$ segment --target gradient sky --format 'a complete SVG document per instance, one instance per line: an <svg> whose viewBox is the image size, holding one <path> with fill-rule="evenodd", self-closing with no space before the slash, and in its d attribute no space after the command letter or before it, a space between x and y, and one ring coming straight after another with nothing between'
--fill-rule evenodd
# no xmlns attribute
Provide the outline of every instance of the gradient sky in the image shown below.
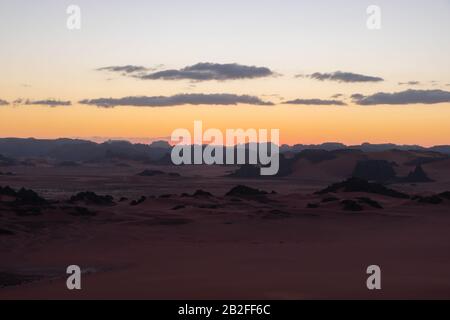
<svg viewBox="0 0 450 320"><path fill-rule="evenodd" d="M49 99L72 101L73 105L56 107L15 104L0 106L0 136L49 138L62 137L92 137L149 138L168 137L175 128L192 128L193 120L204 120L204 127L231 128L279 128L282 143L315 143L337 141L350 144L368 141L374 143L388 142L429 145L450 144L450 103L360 106L348 98L355 93L369 95L379 92L397 92L409 89L450 91L450 0L382 1L346 0L342 1L258 0L234 1L112 0L106 1L64 0L0 0L0 99L10 102L20 99L40 100ZM102 67L129 65L158 66L158 70L179 69L199 62L230 63L271 68L277 76L256 79L194 82L187 80L143 80L95 70ZM273 102L274 106L221 106L129 107L101 108L77 103L84 99L135 96L169 96L181 93L223 93L252 95ZM384 82L346 83L294 77L299 74L328 73L338 70L383 78ZM348 106L321 106L287 105L280 102L297 99L330 99L336 93L345 95L341 98ZM81 30L67 30L66 25L66 9L71 3L80 6L82 14ZM368 30L366 8L373 4L381 6L382 30ZM420 85L399 85L409 81L419 81Z"/></svg>

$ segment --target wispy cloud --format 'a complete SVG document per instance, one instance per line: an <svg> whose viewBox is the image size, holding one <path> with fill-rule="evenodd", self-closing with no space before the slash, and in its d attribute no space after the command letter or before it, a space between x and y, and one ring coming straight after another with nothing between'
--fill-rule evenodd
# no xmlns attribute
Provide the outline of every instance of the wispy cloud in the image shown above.
<svg viewBox="0 0 450 320"><path fill-rule="evenodd" d="M301 105L311 105L324 106L335 105L339 106L343 106L347 105L343 102L338 100L331 100L313 99L297 99L289 101L283 102L284 104Z"/></svg>
<svg viewBox="0 0 450 320"><path fill-rule="evenodd" d="M123 66L112 66L104 67L96 69L98 71L119 72L117 73L129 74L137 72L144 72L149 70L151 70L147 68L142 66L130 65L125 65Z"/></svg>
<svg viewBox="0 0 450 320"><path fill-rule="evenodd" d="M352 95L352 98L355 103L359 105L378 105L382 104L391 105L423 104L450 103L450 92L441 90L416 90L410 89L408 90L399 92L391 93L379 92L372 95L367 96L360 94L356 94Z"/></svg>
<svg viewBox="0 0 450 320"><path fill-rule="evenodd" d="M67 101L51 99L41 100L17 99L12 103L15 105L38 105L54 107L61 106L71 106L71 102Z"/></svg>
<svg viewBox="0 0 450 320"><path fill-rule="evenodd" d="M180 69L165 70L148 74L142 74L135 76L141 79L148 80L187 80L200 81L217 80L222 81L226 80L249 79L273 76L274 72L265 67L247 66L234 63L232 64L204 63L199 63L197 64Z"/></svg>
<svg viewBox="0 0 450 320"><path fill-rule="evenodd" d="M321 81L333 81L350 83L361 82L380 82L385 80L381 77L371 76L365 75L348 72L337 71L330 73L322 73L318 72L308 75L297 75L297 77L305 77Z"/></svg>
<svg viewBox="0 0 450 320"><path fill-rule="evenodd" d="M81 104L90 105L109 108L109 107L124 106L147 107L166 107L184 105L230 105L245 104L267 106L273 105L273 103L264 101L257 97L246 95L224 94L177 94L179 95L167 96L134 96L119 98L109 98L87 99L80 101Z"/></svg>
<svg viewBox="0 0 450 320"><path fill-rule="evenodd" d="M409 81L407 82L400 82L397 84L402 85L408 85L413 86L422 84L418 81Z"/></svg>

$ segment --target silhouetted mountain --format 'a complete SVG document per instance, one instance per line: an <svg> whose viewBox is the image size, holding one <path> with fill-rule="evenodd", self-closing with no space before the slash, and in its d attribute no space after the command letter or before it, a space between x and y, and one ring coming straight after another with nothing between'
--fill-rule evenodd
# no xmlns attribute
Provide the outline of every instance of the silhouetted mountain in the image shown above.
<svg viewBox="0 0 450 320"><path fill-rule="evenodd" d="M425 150L427 149L423 147L418 145L399 145L387 143L388 144L378 144L362 143L364 144L351 146L347 147L353 149L358 149L365 152L377 152L396 149L397 150Z"/></svg>
<svg viewBox="0 0 450 320"><path fill-rule="evenodd" d="M321 150L330 151L342 149L346 149L348 147L347 146L341 143L331 142L326 142L328 143L324 143L315 145L310 145L296 144L292 146L287 145L283 145L280 147L280 151L283 152L289 151L298 152L305 150Z"/></svg>
<svg viewBox="0 0 450 320"><path fill-rule="evenodd" d="M450 146L448 145L441 145L439 146L435 146L428 148L429 150L438 152L448 154L450 154Z"/></svg>
<svg viewBox="0 0 450 320"><path fill-rule="evenodd" d="M133 144L127 141L108 141L100 144L90 141L74 139L58 139L54 140L28 139L7 138L5 139L0 139L0 153L4 155L0 159L0 166L5 161L6 157L23 158L29 158L46 157L62 161L101 161L116 158L143 161L155 161L165 156L172 149L168 143L156 142L149 145L141 144ZM12 163L9 159L7 163Z"/></svg>
<svg viewBox="0 0 450 320"><path fill-rule="evenodd" d="M290 152L298 152L309 149L310 150L318 150L332 151L344 149L357 149L366 152L374 152L390 150L413 150L418 151L427 150L450 154L450 146L448 145L436 146L428 148L423 147L418 145L401 145L386 143L388 144L378 144L364 143L360 145L352 145L348 146L344 144L340 143L332 142L326 143L309 145L297 144L291 146L287 145L282 145L279 150L282 152L292 151Z"/></svg>

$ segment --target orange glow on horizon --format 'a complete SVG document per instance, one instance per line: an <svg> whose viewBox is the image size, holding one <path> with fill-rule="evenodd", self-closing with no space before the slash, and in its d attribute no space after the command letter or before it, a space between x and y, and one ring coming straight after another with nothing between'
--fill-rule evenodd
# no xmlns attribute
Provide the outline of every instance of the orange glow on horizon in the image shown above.
<svg viewBox="0 0 450 320"><path fill-rule="evenodd" d="M0 109L0 137L26 137L45 138L76 137L90 139L94 137L118 137L134 141L135 137L146 139L159 138L168 140L173 130L184 127L192 132L194 120L203 120L204 129L217 128L223 132L227 129L280 129L280 144L316 144L326 142L341 142L347 144L359 144L363 142L379 143L415 144L429 146L449 143L450 129L450 111L448 103L438 105L388 106L348 106L344 107L324 106L295 106L291 105L263 106L187 106L156 108L122 107L106 109L77 105L69 107L14 106L5 106Z"/></svg>

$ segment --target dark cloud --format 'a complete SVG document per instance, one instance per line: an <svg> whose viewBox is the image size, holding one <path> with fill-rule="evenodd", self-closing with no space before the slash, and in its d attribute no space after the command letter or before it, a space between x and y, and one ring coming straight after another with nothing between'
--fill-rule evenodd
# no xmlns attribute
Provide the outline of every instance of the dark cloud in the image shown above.
<svg viewBox="0 0 450 320"><path fill-rule="evenodd" d="M306 76L306 77L317 80L323 81L327 80L332 81L353 83L354 82L380 82L385 80L379 77L370 76L359 74L348 72L337 71L332 73L321 73L317 72ZM302 77L301 75L297 77Z"/></svg>
<svg viewBox="0 0 450 320"><path fill-rule="evenodd" d="M357 93L356 94L352 94L351 97L351 99L356 100L360 100L364 98L365 96L361 94Z"/></svg>
<svg viewBox="0 0 450 320"><path fill-rule="evenodd" d="M450 92L441 90L417 90L409 89L409 90L393 93L389 93L379 92L372 95L367 96L356 94L352 96L354 102L359 105L377 105L381 104L394 105L422 104L450 103Z"/></svg>
<svg viewBox="0 0 450 320"><path fill-rule="evenodd" d="M102 71L117 72L125 74L129 74L137 72L144 72L150 70L142 66L128 65L124 65L126 66L113 66L98 68L97 71Z"/></svg>
<svg viewBox="0 0 450 320"><path fill-rule="evenodd" d="M272 76L274 73L269 68L263 67L250 66L240 65L235 63L231 64L203 63L199 63L179 70L174 69L161 71L153 73L137 75L138 78L152 80L179 80L184 79L197 81L218 80L223 80L248 79Z"/></svg>
<svg viewBox="0 0 450 320"><path fill-rule="evenodd" d="M284 104L303 105L318 105L322 106L333 105L343 106L347 105L343 102L338 100L331 100L313 99L297 99L293 100L284 102Z"/></svg>
<svg viewBox="0 0 450 320"><path fill-rule="evenodd" d="M4 100L0 99L0 106L9 105L9 102L8 102Z"/></svg>
<svg viewBox="0 0 450 320"><path fill-rule="evenodd" d="M27 100L23 101L22 99L19 99L15 101L16 104L35 105L52 106L50 107L63 106L70 106L72 102L68 101L56 100L52 99L44 100L37 100L33 101L31 100Z"/></svg>
<svg viewBox="0 0 450 320"><path fill-rule="evenodd" d="M234 105L241 104L262 105L266 106L273 105L273 103L263 101L257 97L246 95L222 94L180 94L172 96L154 96L150 97L144 96L133 96L121 98L110 98L88 99L80 101L80 104L93 105L100 107L132 106L141 107L165 107L183 105Z"/></svg>
<svg viewBox="0 0 450 320"><path fill-rule="evenodd" d="M418 81L410 81L406 82L400 82L397 84L402 85L408 85L415 86L413 85L418 85L422 84Z"/></svg>
<svg viewBox="0 0 450 320"><path fill-rule="evenodd" d="M334 99L340 98L344 96L343 94L337 93L339 94L335 94L330 97Z"/></svg>

